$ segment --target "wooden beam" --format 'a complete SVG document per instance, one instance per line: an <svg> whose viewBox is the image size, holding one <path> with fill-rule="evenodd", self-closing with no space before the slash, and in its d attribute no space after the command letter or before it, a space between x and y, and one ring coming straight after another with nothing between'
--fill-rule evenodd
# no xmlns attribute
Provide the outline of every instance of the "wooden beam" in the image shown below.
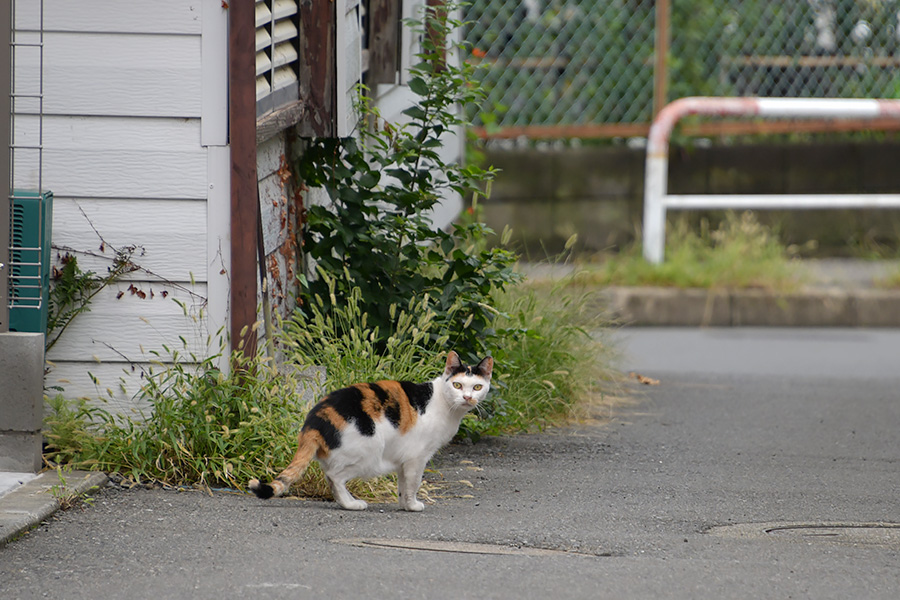
<svg viewBox="0 0 900 600"><path fill-rule="evenodd" d="M686 124L679 126L678 133L693 137L713 137L722 136L821 133L843 133L857 131L878 131L893 132L900 131L900 121L893 119L875 119L806 120L762 121L742 120L725 120ZM606 139L616 137L647 137L649 130L649 124L635 123L614 123L609 124L554 125L546 126L541 125L506 127L496 131L489 132L483 127L472 127L472 132L482 139L516 139L522 137L535 140L580 138L585 139Z"/></svg>
<svg viewBox="0 0 900 600"><path fill-rule="evenodd" d="M306 112L306 104L302 99L270 112L256 121L256 143L259 144L273 137L282 131L300 123L305 116Z"/></svg>
<svg viewBox="0 0 900 600"><path fill-rule="evenodd" d="M436 72L443 71L446 66L447 41L442 30L434 26L434 22L440 23L445 25L448 17L448 14L445 0L427 0L426 4L431 14L432 22L426 26L426 34L434 46L436 57L436 61L433 67Z"/></svg>
<svg viewBox="0 0 900 600"><path fill-rule="evenodd" d="M243 342L244 355L253 356L256 351L256 335L252 325L257 321L257 265L256 260L258 217L256 124L255 5L251 2L231 2L229 9L229 138L231 162L231 262L230 277L231 343L234 350Z"/></svg>
<svg viewBox="0 0 900 600"><path fill-rule="evenodd" d="M817 133L843 133L857 131L900 131L900 120L888 118L869 119L800 120L780 121L737 121L731 120L689 124L681 125L680 132L685 135L696 137L713 137L731 135L763 135Z"/></svg>
<svg viewBox="0 0 900 600"><path fill-rule="evenodd" d="M300 124L300 135L306 137L334 137L337 132L336 121L337 111L336 50L336 3L331 1L315 0L301 0L299 6L299 43L300 47L299 78L300 96L307 104L307 117Z"/></svg>
<svg viewBox="0 0 900 600"><path fill-rule="evenodd" d="M475 127L471 129L480 139L516 139L522 137L533 139L555 139L578 138L590 139L599 138L646 136L649 131L650 125L646 123L602 123L598 124L560 125L537 125L504 127L497 131L488 132L484 127Z"/></svg>
<svg viewBox="0 0 900 600"><path fill-rule="evenodd" d="M367 82L371 85L396 83L399 66L399 53L400 3L395 0L370 0L369 15L369 60Z"/></svg>

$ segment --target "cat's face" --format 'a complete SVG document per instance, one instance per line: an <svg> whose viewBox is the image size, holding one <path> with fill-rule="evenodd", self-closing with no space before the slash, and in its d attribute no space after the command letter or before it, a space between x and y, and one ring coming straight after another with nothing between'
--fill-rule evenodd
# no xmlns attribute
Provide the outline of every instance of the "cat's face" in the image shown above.
<svg viewBox="0 0 900 600"><path fill-rule="evenodd" d="M448 354L445 371L442 378L445 386L444 395L454 407L463 408L470 410L486 397L490 386L493 363L493 359L489 356L474 366L463 365L456 351L452 351Z"/></svg>

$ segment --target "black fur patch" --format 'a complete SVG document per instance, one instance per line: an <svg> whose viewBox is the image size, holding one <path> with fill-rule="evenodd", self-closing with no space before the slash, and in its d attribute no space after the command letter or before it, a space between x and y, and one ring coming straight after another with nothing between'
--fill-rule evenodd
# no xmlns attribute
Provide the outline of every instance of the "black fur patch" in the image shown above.
<svg viewBox="0 0 900 600"><path fill-rule="evenodd" d="M349 387L334 392L324 399L323 403L332 406L346 421L353 421L360 432L366 436L373 436L375 432L375 425L373 420L363 409L362 405L363 393L358 389L354 387Z"/></svg>
<svg viewBox="0 0 900 600"><path fill-rule="evenodd" d="M398 428L400 423L401 417L400 407L396 400L392 401L390 395L385 389L378 385L373 383L366 384L375 395L384 410L384 414L394 428Z"/></svg>
<svg viewBox="0 0 900 600"><path fill-rule="evenodd" d="M303 426L303 430L311 429L318 431L321 435L323 440L328 448L332 450L340 447L341 443L340 433L331 422L319 416L314 408L308 415Z"/></svg>
<svg viewBox="0 0 900 600"><path fill-rule="evenodd" d="M423 383L399 382L402 388L406 394L412 407L416 409L419 414L423 414L433 394L433 386L431 382Z"/></svg>
<svg viewBox="0 0 900 600"><path fill-rule="evenodd" d="M460 364L459 366L452 368L448 377L452 377L456 375L463 374L471 375L472 368L466 365Z"/></svg>
<svg viewBox="0 0 900 600"><path fill-rule="evenodd" d="M273 497L274 493L274 488L269 484L261 481L259 485L256 489L252 490L257 497L263 499L269 499Z"/></svg>
<svg viewBox="0 0 900 600"><path fill-rule="evenodd" d="M378 399L381 405L384 406L387 401L389 400L389 396L388 392L378 385L373 383L366 384L373 392Z"/></svg>

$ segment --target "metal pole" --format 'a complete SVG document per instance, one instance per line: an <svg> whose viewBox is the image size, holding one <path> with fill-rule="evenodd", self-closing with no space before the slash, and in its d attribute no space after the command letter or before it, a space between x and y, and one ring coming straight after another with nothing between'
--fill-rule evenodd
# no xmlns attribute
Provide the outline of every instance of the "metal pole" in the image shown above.
<svg viewBox="0 0 900 600"><path fill-rule="evenodd" d="M654 118L667 103L667 85L668 81L667 60L670 44L670 0L657 0L655 12L655 41L654 64L653 101L652 113Z"/></svg>
<svg viewBox="0 0 900 600"><path fill-rule="evenodd" d="M10 232L10 199L12 188L10 177L11 109L11 83L12 79L11 62L12 7L14 3L10 3L6 9L0 9L0 116L0 154L0 181L6 182L6 192L0 192L0 333L7 332L9 327L9 294Z"/></svg>
<svg viewBox="0 0 900 600"><path fill-rule="evenodd" d="M863 208L900 207L900 194L870 194L848 195L825 194L813 195L684 195L672 196L667 194L667 172L670 136L676 123L687 115L754 116L773 118L847 118L870 119L887 118L900 120L900 100L845 99L687 97L675 101L668 105L655 117L648 136L645 178L643 245L643 256L648 262L658 264L664 259L666 209L729 208L782 208L797 209L820 208Z"/></svg>

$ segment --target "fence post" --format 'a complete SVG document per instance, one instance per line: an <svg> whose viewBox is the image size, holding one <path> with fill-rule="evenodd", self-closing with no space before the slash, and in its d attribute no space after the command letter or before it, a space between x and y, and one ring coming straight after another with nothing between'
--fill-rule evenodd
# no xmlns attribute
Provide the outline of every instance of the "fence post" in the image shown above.
<svg viewBox="0 0 900 600"><path fill-rule="evenodd" d="M648 153L646 161L645 192L643 238L643 254L646 261L653 264L658 264L662 262L664 255L666 212L663 199L666 194L668 155L653 155Z"/></svg>
<svg viewBox="0 0 900 600"><path fill-rule="evenodd" d="M654 119L667 103L667 93L668 73L667 60L669 52L670 40L670 0L657 0L655 6L655 30L654 63L653 100L652 115Z"/></svg>

